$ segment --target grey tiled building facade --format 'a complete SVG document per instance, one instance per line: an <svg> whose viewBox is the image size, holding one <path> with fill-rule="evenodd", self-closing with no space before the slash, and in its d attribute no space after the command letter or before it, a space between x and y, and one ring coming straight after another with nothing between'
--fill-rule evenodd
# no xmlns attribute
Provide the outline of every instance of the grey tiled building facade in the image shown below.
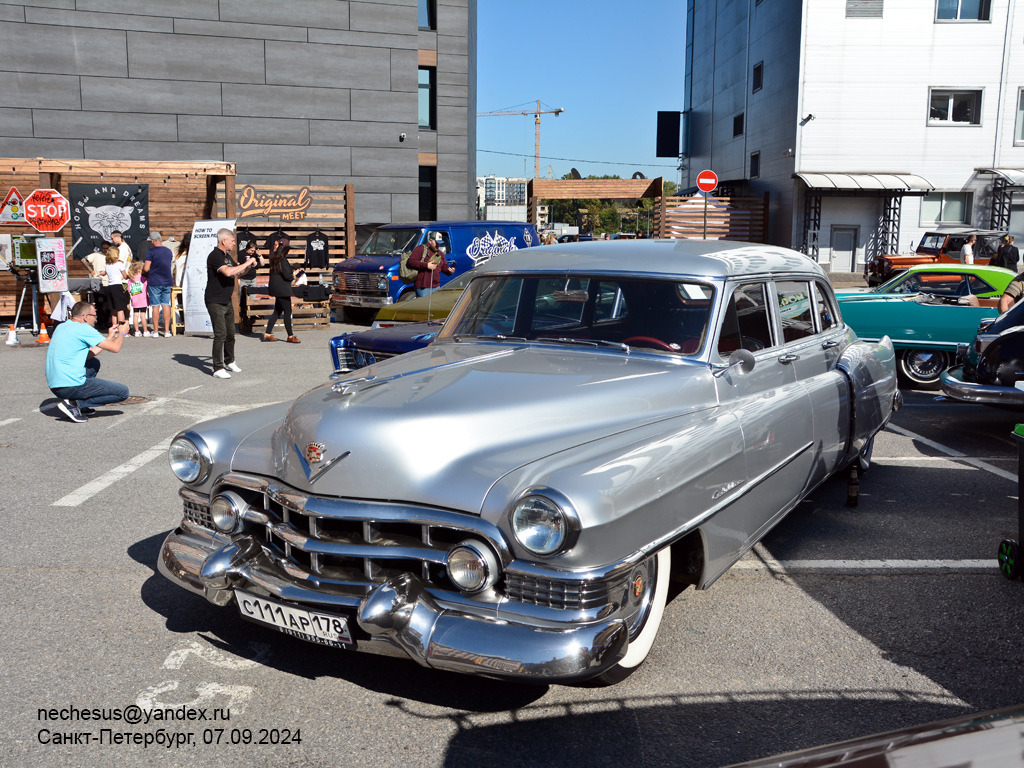
<svg viewBox="0 0 1024 768"><path fill-rule="evenodd" d="M237 163L238 184L354 185L357 222L414 221L422 217L469 218L475 203L475 51L476 0L65 0L0 1L0 156L111 160L223 161Z"/></svg>

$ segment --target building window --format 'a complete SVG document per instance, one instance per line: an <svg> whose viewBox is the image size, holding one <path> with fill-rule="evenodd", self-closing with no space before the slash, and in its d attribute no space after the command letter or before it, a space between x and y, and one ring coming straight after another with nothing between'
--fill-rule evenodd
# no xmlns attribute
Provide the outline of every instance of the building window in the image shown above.
<svg viewBox="0 0 1024 768"><path fill-rule="evenodd" d="M936 0L936 21L989 21L991 8L990 0Z"/></svg>
<svg viewBox="0 0 1024 768"><path fill-rule="evenodd" d="M760 177L760 152L755 152L750 155L750 165L749 176L751 179Z"/></svg>
<svg viewBox="0 0 1024 768"><path fill-rule="evenodd" d="M883 18L883 0L846 0L846 18Z"/></svg>
<svg viewBox="0 0 1024 768"><path fill-rule="evenodd" d="M932 89L930 93L929 124L947 124L980 125L981 90L963 91L937 90Z"/></svg>
<svg viewBox="0 0 1024 768"><path fill-rule="evenodd" d="M936 191L928 194L923 198L921 204L921 225L938 224L970 224L970 213L971 195L967 192L940 192Z"/></svg>
<svg viewBox="0 0 1024 768"><path fill-rule="evenodd" d="M763 62L760 62L754 65L752 73L752 93L757 92L763 88Z"/></svg>
<svg viewBox="0 0 1024 768"><path fill-rule="evenodd" d="M437 168L433 166L419 166L419 221L433 221L437 219Z"/></svg>
<svg viewBox="0 0 1024 768"><path fill-rule="evenodd" d="M744 130L744 114L740 113L734 117L733 126L733 136L737 137L742 135Z"/></svg>
<svg viewBox="0 0 1024 768"><path fill-rule="evenodd" d="M419 0L418 4L419 10L419 21L418 25L420 29L436 30L436 0Z"/></svg>
<svg viewBox="0 0 1024 768"><path fill-rule="evenodd" d="M418 100L419 128L436 129L436 69L432 67L420 67L418 71Z"/></svg>
<svg viewBox="0 0 1024 768"><path fill-rule="evenodd" d="M1018 90L1018 101L1015 132L1014 137L1015 144L1024 144L1024 88Z"/></svg>

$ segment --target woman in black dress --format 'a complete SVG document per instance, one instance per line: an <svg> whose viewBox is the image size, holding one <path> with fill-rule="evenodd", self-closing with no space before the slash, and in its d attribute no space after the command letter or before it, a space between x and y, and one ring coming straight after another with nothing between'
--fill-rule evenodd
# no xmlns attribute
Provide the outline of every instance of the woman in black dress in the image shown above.
<svg viewBox="0 0 1024 768"><path fill-rule="evenodd" d="M273 313L269 316L267 326L262 338L263 341L278 341L272 334L273 329L279 317L283 317L285 329L288 335L286 341L292 343L300 343L299 339L293 334L292 325L292 283L294 279L293 269L287 258L291 243L287 237L278 241L277 246L270 258L269 267L270 274L269 281L269 294L275 298Z"/></svg>

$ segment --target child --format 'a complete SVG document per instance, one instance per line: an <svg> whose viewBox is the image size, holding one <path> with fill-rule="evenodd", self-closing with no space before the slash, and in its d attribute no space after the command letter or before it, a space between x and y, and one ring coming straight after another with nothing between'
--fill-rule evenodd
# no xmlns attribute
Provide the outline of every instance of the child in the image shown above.
<svg viewBox="0 0 1024 768"><path fill-rule="evenodd" d="M142 275L143 261L134 261L129 268L128 275L130 302L134 332L134 336L138 337L142 336L150 337L147 318L148 299L147 294L148 280ZM142 334L139 330L139 320L141 316Z"/></svg>
<svg viewBox="0 0 1024 768"><path fill-rule="evenodd" d="M107 295L111 311L114 315L118 324L124 323L126 319L126 312L128 308L128 295L123 284L124 276L119 259L120 255L119 250L116 246L111 246L106 253L106 265L107 285L104 289Z"/></svg>

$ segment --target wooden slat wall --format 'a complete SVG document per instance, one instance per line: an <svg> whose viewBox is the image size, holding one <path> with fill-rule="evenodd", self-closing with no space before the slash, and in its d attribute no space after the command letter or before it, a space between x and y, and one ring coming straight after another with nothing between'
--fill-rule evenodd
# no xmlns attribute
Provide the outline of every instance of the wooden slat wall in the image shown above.
<svg viewBox="0 0 1024 768"><path fill-rule="evenodd" d="M763 243L767 243L768 193L762 198L711 197L707 199L706 226L704 197L663 197L657 207L656 231L659 238L707 238Z"/></svg>
<svg viewBox="0 0 1024 768"><path fill-rule="evenodd" d="M167 238L172 236L179 241L186 232L191 232L194 221L209 218L214 199L208 197L208 185L212 179L234 177L234 165L229 163L205 163L139 162L0 158L0 195L5 195L12 185L25 197L38 187L49 187L51 177L56 189L68 197L68 183L103 184L127 184L136 183L149 185L149 227ZM13 321L22 286L10 272L0 271L0 322L7 324ZM88 272L80 261L69 257L69 277L88 277ZM31 227L2 225L0 232L15 235L36 232ZM72 227L70 223L60 232L70 252ZM31 318L24 308L20 319L23 323ZM26 306L31 307L26 297Z"/></svg>
<svg viewBox="0 0 1024 768"><path fill-rule="evenodd" d="M311 203L303 218L288 219L278 215L246 215L241 204L237 208L236 232L243 229L257 235L264 266L258 270L257 283L265 286L269 279L269 269L266 265L270 255L263 244L271 234L279 230L290 236L292 250L288 258L295 270L301 269L305 258L305 242L308 235L319 229L328 239L328 266L324 268L305 268L309 284L323 283L329 286L334 267L339 262L355 254L354 194L352 184L338 187L319 186L307 187ZM293 302L293 325L295 330L330 326L330 313L328 302L311 303L303 302L296 298ZM261 331L273 309L273 299L259 294L251 294L249 300L249 311L241 318L243 323L251 320L254 331ZM259 195L290 197L297 195L301 188L293 185L265 185L251 185ZM225 208L225 197L218 195L215 210L220 214ZM241 185L236 191L237 199L242 202L246 187ZM279 322L275 330L276 334L283 334L283 325Z"/></svg>

